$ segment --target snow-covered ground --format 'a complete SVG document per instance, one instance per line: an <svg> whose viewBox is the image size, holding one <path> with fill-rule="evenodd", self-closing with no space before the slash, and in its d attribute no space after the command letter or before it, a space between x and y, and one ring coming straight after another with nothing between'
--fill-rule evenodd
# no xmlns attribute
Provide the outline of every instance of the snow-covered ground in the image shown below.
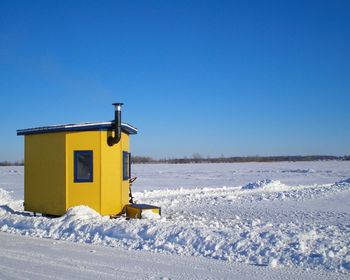
<svg viewBox="0 0 350 280"><path fill-rule="evenodd" d="M154 276L145 261L141 262L145 277L156 278L168 276L172 278L183 278L184 264L188 264L187 272L197 278L215 278L215 271L220 271L221 278L242 277L246 275L270 278L328 278L350 278L350 162L328 161L327 162L210 164L192 164L176 165L158 164L133 166L133 173L138 177L133 187L135 198L139 202L162 206L162 217L151 216L141 220L110 219L99 215L89 208L81 206L70 209L65 216L53 219L42 217L34 217L23 211L23 167L0 167L0 232L15 233L22 235L59 240L64 253L72 256L71 261L75 263L75 250L87 252L84 260L88 263L91 245L76 245L72 246L62 240L92 245L102 252L99 260L103 263L103 259L120 254L127 256L123 263L133 262L140 257L158 259L159 269L154 268ZM16 257L11 258L6 250L20 253L26 246L16 246L17 243L32 244L44 249L38 253L44 259L45 251L50 257L57 241L48 242L43 240L0 233L1 244L6 240L11 248L6 249L1 245L0 260L8 259L9 266L0 266L0 272L10 271L11 262L16 263ZM175 264L168 274L165 265L170 262ZM207 269L193 270L206 261ZM128 266L132 270L133 264Z"/></svg>

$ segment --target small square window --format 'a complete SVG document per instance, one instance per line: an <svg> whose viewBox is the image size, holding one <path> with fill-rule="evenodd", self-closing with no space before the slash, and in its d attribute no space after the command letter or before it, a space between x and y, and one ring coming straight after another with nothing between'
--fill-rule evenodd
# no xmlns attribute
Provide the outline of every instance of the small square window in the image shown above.
<svg viewBox="0 0 350 280"><path fill-rule="evenodd" d="M130 163L131 165L130 158L130 153L129 153L125 151L123 151L123 180L127 180L130 179Z"/></svg>
<svg viewBox="0 0 350 280"><path fill-rule="evenodd" d="M93 151L89 150L85 151L74 151L74 182L93 182Z"/></svg>

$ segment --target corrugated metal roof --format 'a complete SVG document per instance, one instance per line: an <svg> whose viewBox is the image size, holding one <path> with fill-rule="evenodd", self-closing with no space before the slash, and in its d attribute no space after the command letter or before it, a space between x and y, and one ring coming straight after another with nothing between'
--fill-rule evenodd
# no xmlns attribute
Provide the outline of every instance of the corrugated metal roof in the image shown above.
<svg viewBox="0 0 350 280"><path fill-rule="evenodd" d="M80 131L103 130L110 130L114 128L114 121L109 121L107 122L91 122L75 124L54 125L50 126L31 128L25 129L21 129L17 130L17 135L24 135L37 134L57 132L68 131ZM126 123L121 123L122 131L128 134L137 134L137 128L134 127Z"/></svg>

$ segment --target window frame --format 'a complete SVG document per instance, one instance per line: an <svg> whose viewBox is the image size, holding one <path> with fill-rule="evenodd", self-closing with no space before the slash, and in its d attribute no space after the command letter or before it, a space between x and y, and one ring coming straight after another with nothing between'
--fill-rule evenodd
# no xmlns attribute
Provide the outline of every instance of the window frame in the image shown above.
<svg viewBox="0 0 350 280"><path fill-rule="evenodd" d="M122 167L123 181L129 180L131 177L131 154L127 151L123 151L122 154ZM125 159L127 159L127 162L125 162Z"/></svg>
<svg viewBox="0 0 350 280"><path fill-rule="evenodd" d="M91 150L75 150L74 153L74 183L92 183L93 181L93 151ZM89 155L89 170L90 174L89 178L85 179L82 179L78 178L78 158L79 154L85 154Z"/></svg>

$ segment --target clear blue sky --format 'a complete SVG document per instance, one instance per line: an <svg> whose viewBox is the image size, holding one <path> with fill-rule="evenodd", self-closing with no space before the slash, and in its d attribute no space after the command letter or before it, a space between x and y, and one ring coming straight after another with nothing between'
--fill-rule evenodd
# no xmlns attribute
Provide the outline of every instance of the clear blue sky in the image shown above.
<svg viewBox="0 0 350 280"><path fill-rule="evenodd" d="M112 102L119 101L124 102L123 120L139 128L139 134L132 138L132 154L159 157L176 157L189 156L198 151L202 156L327 154L350 154L350 1L120 1L2 1L0 3L0 55L1 131L0 161L23 159L23 137L16 136L16 129L53 124L111 120L113 116Z"/></svg>

